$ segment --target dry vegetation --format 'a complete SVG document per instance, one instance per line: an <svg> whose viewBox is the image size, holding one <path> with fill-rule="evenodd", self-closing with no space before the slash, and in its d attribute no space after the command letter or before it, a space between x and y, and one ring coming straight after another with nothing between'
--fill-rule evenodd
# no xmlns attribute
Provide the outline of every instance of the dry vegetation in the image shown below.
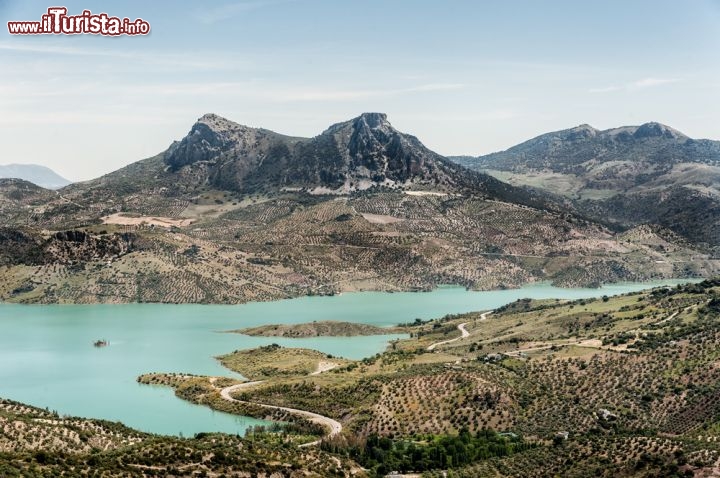
<svg viewBox="0 0 720 478"><path fill-rule="evenodd" d="M124 477L228 477L247 478L259 476L282 477L364 476L352 461L333 456L314 448L300 449L284 445L284 433L259 431L245 438L219 434L202 434L188 439L156 436L134 431L116 423L67 417L4 400L0 400L0 477L55 477L59 476Z"/></svg>
<svg viewBox="0 0 720 478"><path fill-rule="evenodd" d="M315 321L310 323L296 324L272 324L249 328L231 331L232 332L253 336L297 338L323 336L342 337L376 335L403 333L407 331L404 327L381 327L365 324L335 321Z"/></svg>
<svg viewBox="0 0 720 478"><path fill-rule="evenodd" d="M411 195L389 191L376 191L342 197L318 197L300 193L249 196L194 187L185 190L181 179L148 195L136 193L134 184L118 190L67 188L50 202L43 194L26 196L4 223L11 228L0 231L0 267L5 267L0 288L0 299L15 302L162 302L235 303L358 290L427 290L445 282L475 289L514 287L540 279L567 286L596 285L600 282L705 275L720 271L719 262L695 251L677 237L666 237L656 231L619 235L571 216L498 201L456 196ZM54 231L85 232L90 239L82 242L53 238ZM124 217L127 224L102 224L100 217ZM117 237L133 237L121 247L109 247ZM32 245L31 251L19 240L17 234L24 234ZM152 222L160 216L163 224Z"/></svg>
<svg viewBox="0 0 720 478"><path fill-rule="evenodd" d="M495 457L458 471L460 476L526 476L531 468L539 476L613 476L710 476L718 458L720 434L720 369L720 282L705 282L616 297L570 301L517 301L486 315L476 313L408 324L412 338L394 343L387 352L317 375L278 375L258 386L240 391L234 396L242 401L310 410L343 422L343 436L328 443L327 450L364 450L362 460L372 455L362 440L377 436L420 443L426 438L496 430L538 445L508 457ZM470 336L428 351L427 345L459 336L459 323L465 323Z"/></svg>
<svg viewBox="0 0 720 478"><path fill-rule="evenodd" d="M309 375L317 371L321 365L329 363L338 366L350 363L347 359L337 358L314 350L295 348L286 348L273 344L254 349L240 350L218 357L221 363L226 367L241 374L251 380L261 380L278 377L289 377Z"/></svg>

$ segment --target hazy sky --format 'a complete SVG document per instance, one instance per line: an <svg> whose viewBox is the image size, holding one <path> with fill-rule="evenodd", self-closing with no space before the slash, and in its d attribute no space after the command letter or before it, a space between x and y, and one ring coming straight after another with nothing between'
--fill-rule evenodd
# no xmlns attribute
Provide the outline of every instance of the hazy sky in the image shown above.
<svg viewBox="0 0 720 478"><path fill-rule="evenodd" d="M394 127L417 136L429 147L442 154L481 154L503 149L541 133L587 123L601 129L656 120L674 127L693 137L720 139L720 0L490 1L462 0L239 0L223 2L135 1L86 1L51 2L0 0L0 163L42 163L72 180L89 179L165 150L172 141L183 137L197 118L212 111L240 123L298 136L314 136L332 124L368 111L386 112ZM84 10L149 21L153 32L148 37L52 36L9 36L6 21L39 20L48 7L65 4L73 15Z"/></svg>

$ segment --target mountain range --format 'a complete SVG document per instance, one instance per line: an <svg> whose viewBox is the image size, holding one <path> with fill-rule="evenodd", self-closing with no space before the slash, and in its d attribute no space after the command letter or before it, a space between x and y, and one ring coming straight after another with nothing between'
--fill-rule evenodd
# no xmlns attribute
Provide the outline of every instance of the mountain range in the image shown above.
<svg viewBox="0 0 720 478"><path fill-rule="evenodd" d="M244 126L213 114L205 114L194 124L186 137L174 143L162 154L163 174L157 175L158 183L168 187L187 188L201 184L240 194L262 194L283 191L300 191L315 195L343 195L375 188L394 190L411 189L488 195L526 202L540 201L547 206L552 202L549 195L536 193L530 189L512 187L488 175L473 173L425 147L416 137L396 131L383 113L365 113L351 120L335 124L314 138L290 137L269 130ZM113 182L131 171L122 170L101 179L101 183ZM152 166L157 168L160 158ZM183 185L176 184L179 177Z"/></svg>
<svg viewBox="0 0 720 478"><path fill-rule="evenodd" d="M394 129L383 113L369 113L332 125L314 138L300 138L244 126L213 114L202 115L183 139L172 143L166 151L93 180L69 185L55 192L15 179L0 180L0 263L11 271L0 279L0 299L21 302L239 302L357 290L426 290L446 282L478 289L515 287L531 281L548 280L563 286L594 285L609 281L712 275L720 270L712 251L715 244L658 221L627 217L624 225L607 219L578 197L526 184L513 185L479 171L472 171L426 148L418 139ZM568 136L557 141L546 138L527 150L540 150L545 142L585 144ZM681 141L678 133L668 130L660 136L668 141ZM582 126L576 136L601 134Z"/></svg>
<svg viewBox="0 0 720 478"><path fill-rule="evenodd" d="M591 218L624 228L645 224L658 224L703 247L717 249L720 242L720 141L693 139L670 127L657 123L647 123L639 126L627 126L601 131L587 125L541 135L504 151L477 157L461 156L450 159L471 169L484 172L515 185L531 186L573 199L576 209Z"/></svg>

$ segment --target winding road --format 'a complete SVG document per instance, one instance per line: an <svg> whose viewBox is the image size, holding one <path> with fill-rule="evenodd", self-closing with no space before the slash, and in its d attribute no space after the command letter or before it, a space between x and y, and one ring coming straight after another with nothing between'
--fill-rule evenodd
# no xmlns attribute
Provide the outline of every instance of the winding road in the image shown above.
<svg viewBox="0 0 720 478"><path fill-rule="evenodd" d="M306 418L312 422L323 426L329 429L329 433L323 438L329 438L338 435L342 430L342 424L334 419L312 412L298 409L238 400L231 395L237 391L257 386L265 381L250 381L233 385L220 389L220 395L223 399L231 402L244 403L248 403L270 409L274 409L283 411ZM458 329L461 333L461 337L435 343L428 346L427 350L432 351L438 346L454 342L465 338L471 335L466 328L467 322L458 325ZM320 444L323 439L318 440L300 445L300 447L316 446ZM330 369L319 364L317 371L311 375L318 374ZM484 321L492 311L481 313L479 321Z"/></svg>
<svg viewBox="0 0 720 478"><path fill-rule="evenodd" d="M428 351L432 351L438 346L447 344L455 342L470 335L468 331L464 328L468 323L460 323L457 327L461 332L461 336L453 339L437 342L430 345L427 348Z"/></svg>
<svg viewBox="0 0 720 478"><path fill-rule="evenodd" d="M303 410L291 408L264 404L253 402L247 402L235 399L231 396L236 391L255 386L265 381L250 381L226 387L220 390L220 394L222 398L228 401L242 403L247 403L271 409L281 410L286 412L304 417L312 422L324 426L331 431L323 438L329 438L338 435L342 430L342 425L337 421L328 417L315 413ZM322 438L315 441L299 445L301 447L315 446L321 444Z"/></svg>
<svg viewBox="0 0 720 478"><path fill-rule="evenodd" d="M458 325L457 328L461 332L461 336L453 339L437 342L430 345L427 348L428 351L432 351L438 346L447 344L455 342L465 338L471 334L466 330L467 321ZM479 321L485 321L492 311L488 311L481 314Z"/></svg>

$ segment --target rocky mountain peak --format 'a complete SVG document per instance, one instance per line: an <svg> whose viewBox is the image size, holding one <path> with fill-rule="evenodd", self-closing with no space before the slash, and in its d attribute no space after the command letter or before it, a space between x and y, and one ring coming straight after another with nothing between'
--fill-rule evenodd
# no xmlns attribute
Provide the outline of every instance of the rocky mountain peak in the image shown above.
<svg viewBox="0 0 720 478"><path fill-rule="evenodd" d="M661 137L677 139L687 138L684 134L668 126L655 122L650 122L644 124L637 128L637 129L633 135L636 138L642 138Z"/></svg>
<svg viewBox="0 0 720 478"><path fill-rule="evenodd" d="M369 113L364 113L354 120L357 122L363 121L368 127L372 128L376 128L382 126L391 126L387 120L387 115L384 113L378 113L373 112Z"/></svg>
<svg viewBox="0 0 720 478"><path fill-rule="evenodd" d="M587 124L583 124L565 131L567 140L576 140L590 138L597 136L599 132L598 130Z"/></svg>
<svg viewBox="0 0 720 478"><path fill-rule="evenodd" d="M195 163L199 161L208 161L248 140L260 130L239 124L212 113L208 113L199 118L185 138L178 142L174 142L165 154L165 161L172 170L176 170L186 165Z"/></svg>
<svg viewBox="0 0 720 478"><path fill-rule="evenodd" d="M428 149L413 136L401 133L392 126L384 113L369 112L347 121L333 125L320 136L330 139L343 158L345 171L341 174L348 182L381 183L386 181L402 183L419 179L437 178L439 169L435 163L440 157Z"/></svg>
<svg viewBox="0 0 720 478"><path fill-rule="evenodd" d="M373 130L379 130L395 131L391 124L387 121L387 115L383 113L364 113L359 116L347 121L340 122L332 125L325 131L321 134L333 134L342 133L349 134L362 131L370 132Z"/></svg>
<svg viewBox="0 0 720 478"><path fill-rule="evenodd" d="M214 113L206 113L198 119L198 122L209 123L215 122L230 121L225 118Z"/></svg>
<svg viewBox="0 0 720 478"><path fill-rule="evenodd" d="M252 129L249 127L241 125L235 122L213 113L207 113L198 119L195 125L203 125L218 133L229 132Z"/></svg>

